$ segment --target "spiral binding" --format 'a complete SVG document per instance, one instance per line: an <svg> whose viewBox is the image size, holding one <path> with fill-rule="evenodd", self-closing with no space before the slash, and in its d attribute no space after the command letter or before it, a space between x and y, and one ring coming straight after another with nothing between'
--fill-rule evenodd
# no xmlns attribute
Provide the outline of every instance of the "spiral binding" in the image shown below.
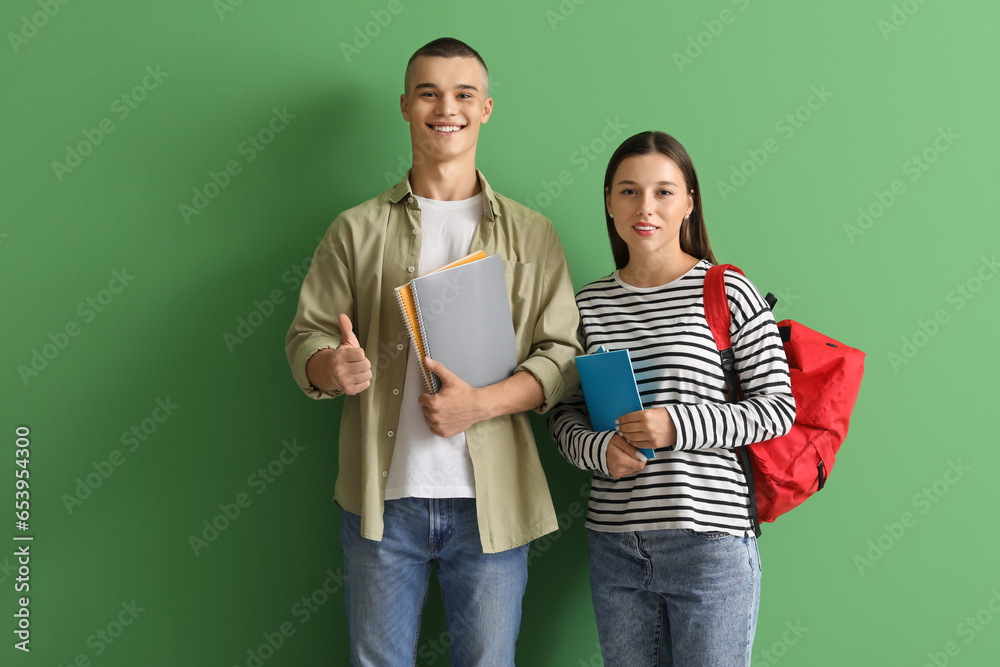
<svg viewBox="0 0 1000 667"><path fill-rule="evenodd" d="M411 285L411 293L413 300L425 356L433 359L421 311L418 293ZM431 392L435 394L440 390L440 380L436 375L428 371L425 367L422 358L420 364L422 372Z"/></svg>
<svg viewBox="0 0 1000 667"><path fill-rule="evenodd" d="M428 392L434 393L434 389L427 370L421 357L424 344L419 335L419 332L415 332L411 326L410 319L407 315L407 310L403 295L404 290L408 291L412 300L413 296L412 287L409 283L405 285L395 289L394 293L410 338L411 343L414 347L422 378Z"/></svg>

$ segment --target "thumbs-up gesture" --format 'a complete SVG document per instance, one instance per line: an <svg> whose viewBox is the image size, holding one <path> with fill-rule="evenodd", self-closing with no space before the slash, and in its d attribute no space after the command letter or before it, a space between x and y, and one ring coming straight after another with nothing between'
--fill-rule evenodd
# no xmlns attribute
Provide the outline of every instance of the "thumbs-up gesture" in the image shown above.
<svg viewBox="0 0 1000 667"><path fill-rule="evenodd" d="M425 367L439 377L441 386L437 394L422 394L418 399L431 432L441 437L449 437L465 431L474 424L489 418L480 395L483 391L469 385L438 362L428 357L425 361Z"/></svg>
<svg viewBox="0 0 1000 667"><path fill-rule="evenodd" d="M372 376L371 365L354 333L350 318L344 313L338 316L341 329L341 343L336 349L326 349L318 352L309 360L306 370L310 380L314 386L326 391L341 391L348 395L356 395L369 387Z"/></svg>

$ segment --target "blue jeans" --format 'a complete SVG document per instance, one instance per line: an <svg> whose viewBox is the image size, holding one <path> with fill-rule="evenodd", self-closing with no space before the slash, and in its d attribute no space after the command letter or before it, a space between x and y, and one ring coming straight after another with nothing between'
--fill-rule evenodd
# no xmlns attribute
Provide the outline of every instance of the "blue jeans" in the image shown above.
<svg viewBox="0 0 1000 667"><path fill-rule="evenodd" d="M606 667L726 667L749 666L759 603L761 569L755 537L736 537L721 533L696 533L685 530L660 530L613 533L588 530L591 587L602 654Z"/></svg>
<svg viewBox="0 0 1000 667"><path fill-rule="evenodd" d="M480 665L513 666L516 640L520 624L522 600L526 585L528 545L494 554L483 553L479 533L475 499L442 499L406 498L384 502L384 533L381 541L369 540L360 536L360 517L344 511L341 526L341 542L344 552L345 589L352 667L390 667L414 665L419 655L422 664L448 664L445 646L435 640L418 646L421 613L425 603L432 566L435 562L446 614L451 662L454 667Z"/></svg>

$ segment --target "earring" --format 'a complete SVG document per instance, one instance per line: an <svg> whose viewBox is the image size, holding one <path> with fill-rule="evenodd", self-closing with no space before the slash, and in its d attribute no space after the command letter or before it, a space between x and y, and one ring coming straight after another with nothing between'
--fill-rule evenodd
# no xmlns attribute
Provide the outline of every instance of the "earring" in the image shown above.
<svg viewBox="0 0 1000 667"><path fill-rule="evenodd" d="M610 213L608 214L611 219L613 219L613 213L608 212Z"/></svg>

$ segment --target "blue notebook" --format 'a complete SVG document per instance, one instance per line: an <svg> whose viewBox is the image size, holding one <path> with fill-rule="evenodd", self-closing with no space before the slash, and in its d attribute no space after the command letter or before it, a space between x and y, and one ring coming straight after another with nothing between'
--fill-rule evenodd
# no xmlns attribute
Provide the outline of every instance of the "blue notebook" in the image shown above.
<svg viewBox="0 0 1000 667"><path fill-rule="evenodd" d="M606 352L602 346L597 352L576 357L577 367L593 429L597 431L615 430L615 420L620 416L643 409L635 379L628 349ZM655 457L654 449L639 449L649 460Z"/></svg>

